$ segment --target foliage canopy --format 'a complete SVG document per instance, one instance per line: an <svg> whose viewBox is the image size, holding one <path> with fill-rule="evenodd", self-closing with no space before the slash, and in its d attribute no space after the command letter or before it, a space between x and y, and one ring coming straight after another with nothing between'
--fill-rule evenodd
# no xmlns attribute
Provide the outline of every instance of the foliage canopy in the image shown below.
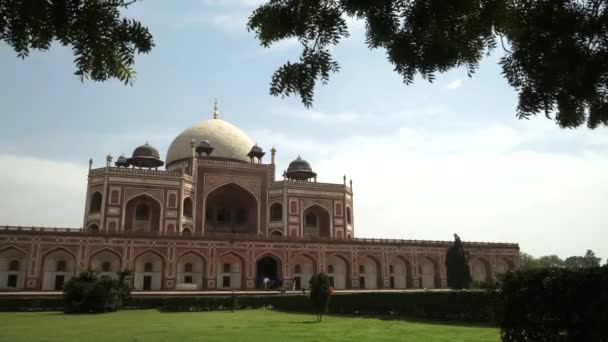
<svg viewBox="0 0 608 342"><path fill-rule="evenodd" d="M138 0L63 0L55 1L33 0L0 0L0 42L4 42L14 49L18 57L24 58L28 56L31 50L48 50L54 41L71 48L75 57L76 75L82 80L87 79L102 81L115 78L125 83L131 83L136 75L133 67L135 53L148 53L154 45L151 33L138 21L121 17L120 11Z"/></svg>
<svg viewBox="0 0 608 342"><path fill-rule="evenodd" d="M105 276L100 276L99 272L95 270L87 270L72 278L65 284L63 292L64 300L64 311L67 313L101 313L111 311L115 311L122 307L123 301L127 299L130 294L130 288L125 279L131 273L127 271L119 272L116 278Z"/></svg>
<svg viewBox="0 0 608 342"><path fill-rule="evenodd" d="M500 45L505 53L500 62L503 75L519 95L517 114L520 119L543 113L556 121L562 128L578 127L586 123L591 129L608 123L608 0L459 0L451 1L429 0L270 0L254 10L247 27L255 32L262 45L267 47L283 39L296 39L302 44L302 53L299 61L286 63L275 72L271 82L270 94L283 96L298 95L307 107L312 105L315 86L318 81L326 84L331 73L339 71L339 64L331 57L331 48L349 35L347 18L365 21L366 43L369 48L386 50L388 60L407 84L412 83L416 75L433 82L436 74L463 66L471 76L478 67L482 58Z"/></svg>

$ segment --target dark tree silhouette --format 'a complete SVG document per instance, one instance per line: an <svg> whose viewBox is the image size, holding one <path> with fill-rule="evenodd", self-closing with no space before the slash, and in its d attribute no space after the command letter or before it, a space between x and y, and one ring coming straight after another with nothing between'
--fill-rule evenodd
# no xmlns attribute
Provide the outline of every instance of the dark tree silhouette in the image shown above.
<svg viewBox="0 0 608 342"><path fill-rule="evenodd" d="M448 249L446 253L445 263L447 272L447 279L448 287L455 289L462 289L470 287L472 280L469 266L466 254L460 237L456 234L454 234L454 242Z"/></svg>
<svg viewBox="0 0 608 342"><path fill-rule="evenodd" d="M127 84L132 82L135 76L133 67L135 53L148 53L154 45L151 33L137 21L132 19L121 18L120 11L138 0L61 0L57 1L37 0L0 0L0 42L4 42L14 49L18 57L24 58L28 56L31 50L48 50L54 40L71 48L75 57L76 75L82 80L87 79L102 81L115 78Z"/></svg>
<svg viewBox="0 0 608 342"><path fill-rule="evenodd" d="M412 83L416 75L433 82L435 75L457 67L464 67L472 76L483 57L500 45L505 53L500 62L503 75L519 94L518 117L525 118L542 113L554 119L562 127L578 127L586 123L591 128L608 124L608 8L608 0L462 0L456 1L426 0L270 0L255 10L248 23L249 29L254 31L263 46L267 47L282 39L297 38L302 46L302 54L298 62L287 62L276 71L271 82L270 94L283 96L298 95L307 107L312 105L315 86L319 81L326 84L331 73L339 71L339 64L331 57L330 48L349 35L346 18L355 18L364 21L366 26L366 44L371 49L385 48L389 61L407 84Z"/></svg>
<svg viewBox="0 0 608 342"><path fill-rule="evenodd" d="M310 284L310 298L316 313L317 321L321 322L323 316L328 310L330 299L330 288L331 286L330 281L327 275L323 273L319 273L312 276L309 282Z"/></svg>

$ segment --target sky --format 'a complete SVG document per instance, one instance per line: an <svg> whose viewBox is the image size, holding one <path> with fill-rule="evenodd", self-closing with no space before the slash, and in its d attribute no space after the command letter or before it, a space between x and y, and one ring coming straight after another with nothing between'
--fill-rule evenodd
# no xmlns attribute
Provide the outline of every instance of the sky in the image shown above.
<svg viewBox="0 0 608 342"><path fill-rule="evenodd" d="M342 68L327 84L316 89L314 107L307 110L298 99L269 96L270 75L284 62L298 59L300 48L297 41L289 40L264 49L245 26L248 16L262 0L204 0L172 2L157 0L146 0L133 5L124 15L141 20L152 32L156 46L149 54L136 56L137 81L130 87L117 81L81 83L74 74L72 51L55 43L49 52L34 52L23 61L6 45L0 42L0 166L0 225L24 225L81 227L89 157L94 159L94 167L102 167L107 154L129 156L135 147L149 141L164 156L173 138L196 122L211 118L214 97L219 101L220 118L237 125L266 150L277 148L277 177L298 154L310 162L322 182L341 183L343 175L353 180L355 229L357 237L451 240L456 232L466 241L518 242L522 251L538 256L556 254L563 258L592 250L605 261L608 256L608 136L605 128L563 130L542 115L529 121L515 118L517 95L501 75L498 63L502 49L485 58L471 79L462 68L438 75L433 84L419 78L411 85L405 85L387 61L384 50L369 50L364 43L364 24L348 19L351 36L331 50Z"/></svg>

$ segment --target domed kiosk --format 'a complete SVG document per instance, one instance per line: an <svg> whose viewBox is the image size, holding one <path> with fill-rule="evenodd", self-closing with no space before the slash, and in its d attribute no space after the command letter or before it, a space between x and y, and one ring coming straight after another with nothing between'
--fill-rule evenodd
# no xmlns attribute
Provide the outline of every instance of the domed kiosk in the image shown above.
<svg viewBox="0 0 608 342"><path fill-rule="evenodd" d="M146 144L140 146L135 149L132 154L132 157L127 160L128 164L132 165L136 167L145 168L156 168L164 165L163 161L160 158L158 150L154 147L150 145L146 142Z"/></svg>
<svg viewBox="0 0 608 342"><path fill-rule="evenodd" d="M317 174L313 171L309 163L305 160L298 156L296 160L292 161L289 165L287 170L285 173L285 177L290 180L301 181L307 181L312 178L316 179Z"/></svg>
<svg viewBox="0 0 608 342"><path fill-rule="evenodd" d="M239 128L229 123L218 118L217 102L216 102L213 117L213 119L205 120L197 123L180 133L172 142L168 150L166 160L167 170L173 170L177 169L187 160L192 157L192 151L191 142L194 140L197 144L206 140L207 144L213 147L212 153L209 154L209 158L221 159L240 162L250 162L248 155L255 144L252 139L248 136Z"/></svg>

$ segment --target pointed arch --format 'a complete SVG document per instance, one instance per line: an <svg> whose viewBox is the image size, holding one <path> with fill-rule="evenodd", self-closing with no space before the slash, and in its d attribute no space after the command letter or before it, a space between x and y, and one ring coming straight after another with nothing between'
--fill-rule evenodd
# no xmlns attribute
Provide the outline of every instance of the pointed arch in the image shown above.
<svg viewBox="0 0 608 342"><path fill-rule="evenodd" d="M176 290L199 290L203 288L205 283L206 268L207 264L205 257L201 254L193 250L189 250L180 254L176 259Z"/></svg>
<svg viewBox="0 0 608 342"><path fill-rule="evenodd" d="M283 265L285 265L283 258L276 253L270 251L266 251L256 256L255 261L255 275L256 287L261 289L266 288L275 288L282 285L283 274ZM266 278L268 278L268 283L266 283Z"/></svg>
<svg viewBox="0 0 608 342"><path fill-rule="evenodd" d="M185 197L183 201L183 216L190 218L193 218L193 203L192 199L188 196L189 197Z"/></svg>
<svg viewBox="0 0 608 342"><path fill-rule="evenodd" d="M292 290L298 290L309 287L309 282L312 276L318 272L318 263L316 258L310 254L305 252L294 255L290 260L291 264L289 267L291 272L292 280Z"/></svg>
<svg viewBox="0 0 608 342"><path fill-rule="evenodd" d="M149 232L160 232L161 228L160 226L162 215L163 206L161 201L156 198L145 193L139 193L130 197L124 202L123 209L124 230L137 230Z"/></svg>
<svg viewBox="0 0 608 342"><path fill-rule="evenodd" d="M163 287L162 283L164 278L164 274L166 265L166 258L159 252L153 249L145 249L135 255L133 259L134 281L134 286L137 290L141 290L145 291L150 290L159 290Z"/></svg>
<svg viewBox="0 0 608 342"><path fill-rule="evenodd" d="M95 222L92 222L87 225L87 229L90 233L91 232L95 233L100 231L100 229L99 225Z"/></svg>
<svg viewBox="0 0 608 342"><path fill-rule="evenodd" d="M368 253L364 253L359 255L357 259L358 263L359 273L359 287L367 289L378 289L383 287L382 271L380 259L376 256Z"/></svg>
<svg viewBox="0 0 608 342"><path fill-rule="evenodd" d="M421 288L426 288L430 289L435 288L441 288L441 269L437 257L430 255L425 255L420 256L418 260L420 283Z"/></svg>
<svg viewBox="0 0 608 342"><path fill-rule="evenodd" d="M347 205L346 208L346 220L348 225L352 225L352 211L350 205Z"/></svg>
<svg viewBox="0 0 608 342"><path fill-rule="evenodd" d="M89 209L89 213L97 213L101 211L103 201L103 197L100 191L95 191L90 197Z"/></svg>
<svg viewBox="0 0 608 342"><path fill-rule="evenodd" d="M0 250L0 290L19 290L24 288L27 263L27 254L19 248L12 246L6 246Z"/></svg>
<svg viewBox="0 0 608 342"><path fill-rule="evenodd" d="M492 272L491 265L487 258L480 256L472 256L469 261L470 272L473 282L480 283L492 282Z"/></svg>
<svg viewBox="0 0 608 342"><path fill-rule="evenodd" d="M301 213L301 220L303 236L324 237L331 237L332 225L330 211L327 207L319 203L313 203L304 208L304 209ZM311 218L314 217L314 220Z"/></svg>
<svg viewBox="0 0 608 342"><path fill-rule="evenodd" d="M40 278L42 279L42 290L62 290L63 284L69 280L75 273L77 269L77 259L76 254L64 247L57 247L44 253L41 259Z"/></svg>
<svg viewBox="0 0 608 342"><path fill-rule="evenodd" d="M336 289L347 289L351 287L351 272L352 268L350 259L340 253L332 253L327 255L325 259L325 269L327 272L333 287ZM332 273L330 272L330 265Z"/></svg>
<svg viewBox="0 0 608 342"><path fill-rule="evenodd" d="M112 249L105 247L96 251L90 255L89 262L89 266L90 264L90 260L99 254L103 253L104 252L108 252L115 255L117 257L118 257L121 262L121 266L122 264L123 257L116 251Z"/></svg>
<svg viewBox="0 0 608 342"><path fill-rule="evenodd" d="M115 251L109 248L103 248L93 253L89 258L89 268L94 269L101 271L103 275L111 276L112 277L116 277L118 272L120 272L122 267L122 262L123 260L121 255ZM104 270L102 265L107 262L108 262L110 266L108 270Z"/></svg>
<svg viewBox="0 0 608 342"><path fill-rule="evenodd" d="M204 211L205 215L204 222L204 231L209 232L251 234L258 234L260 223L260 202L257 196L250 190L234 181L230 181L216 187L207 193L204 197Z"/></svg>
<svg viewBox="0 0 608 342"><path fill-rule="evenodd" d="M27 252L22 248L14 245L10 245L8 246L0 247L0 253L2 253L8 250L12 250L10 249L16 250L16 251L25 255L27 255Z"/></svg>
<svg viewBox="0 0 608 342"><path fill-rule="evenodd" d="M389 262L389 275L390 287L398 289L405 288L413 288L413 264L409 257L399 254L392 256Z"/></svg>
<svg viewBox="0 0 608 342"><path fill-rule="evenodd" d="M269 217L271 222L279 222L283 220L283 204L277 201L275 201L270 205L269 210Z"/></svg>
<svg viewBox="0 0 608 342"><path fill-rule="evenodd" d="M246 283L246 275L247 259L241 254L232 250L224 253L217 257L215 262L216 272L216 287L222 289L240 289L245 287Z"/></svg>

